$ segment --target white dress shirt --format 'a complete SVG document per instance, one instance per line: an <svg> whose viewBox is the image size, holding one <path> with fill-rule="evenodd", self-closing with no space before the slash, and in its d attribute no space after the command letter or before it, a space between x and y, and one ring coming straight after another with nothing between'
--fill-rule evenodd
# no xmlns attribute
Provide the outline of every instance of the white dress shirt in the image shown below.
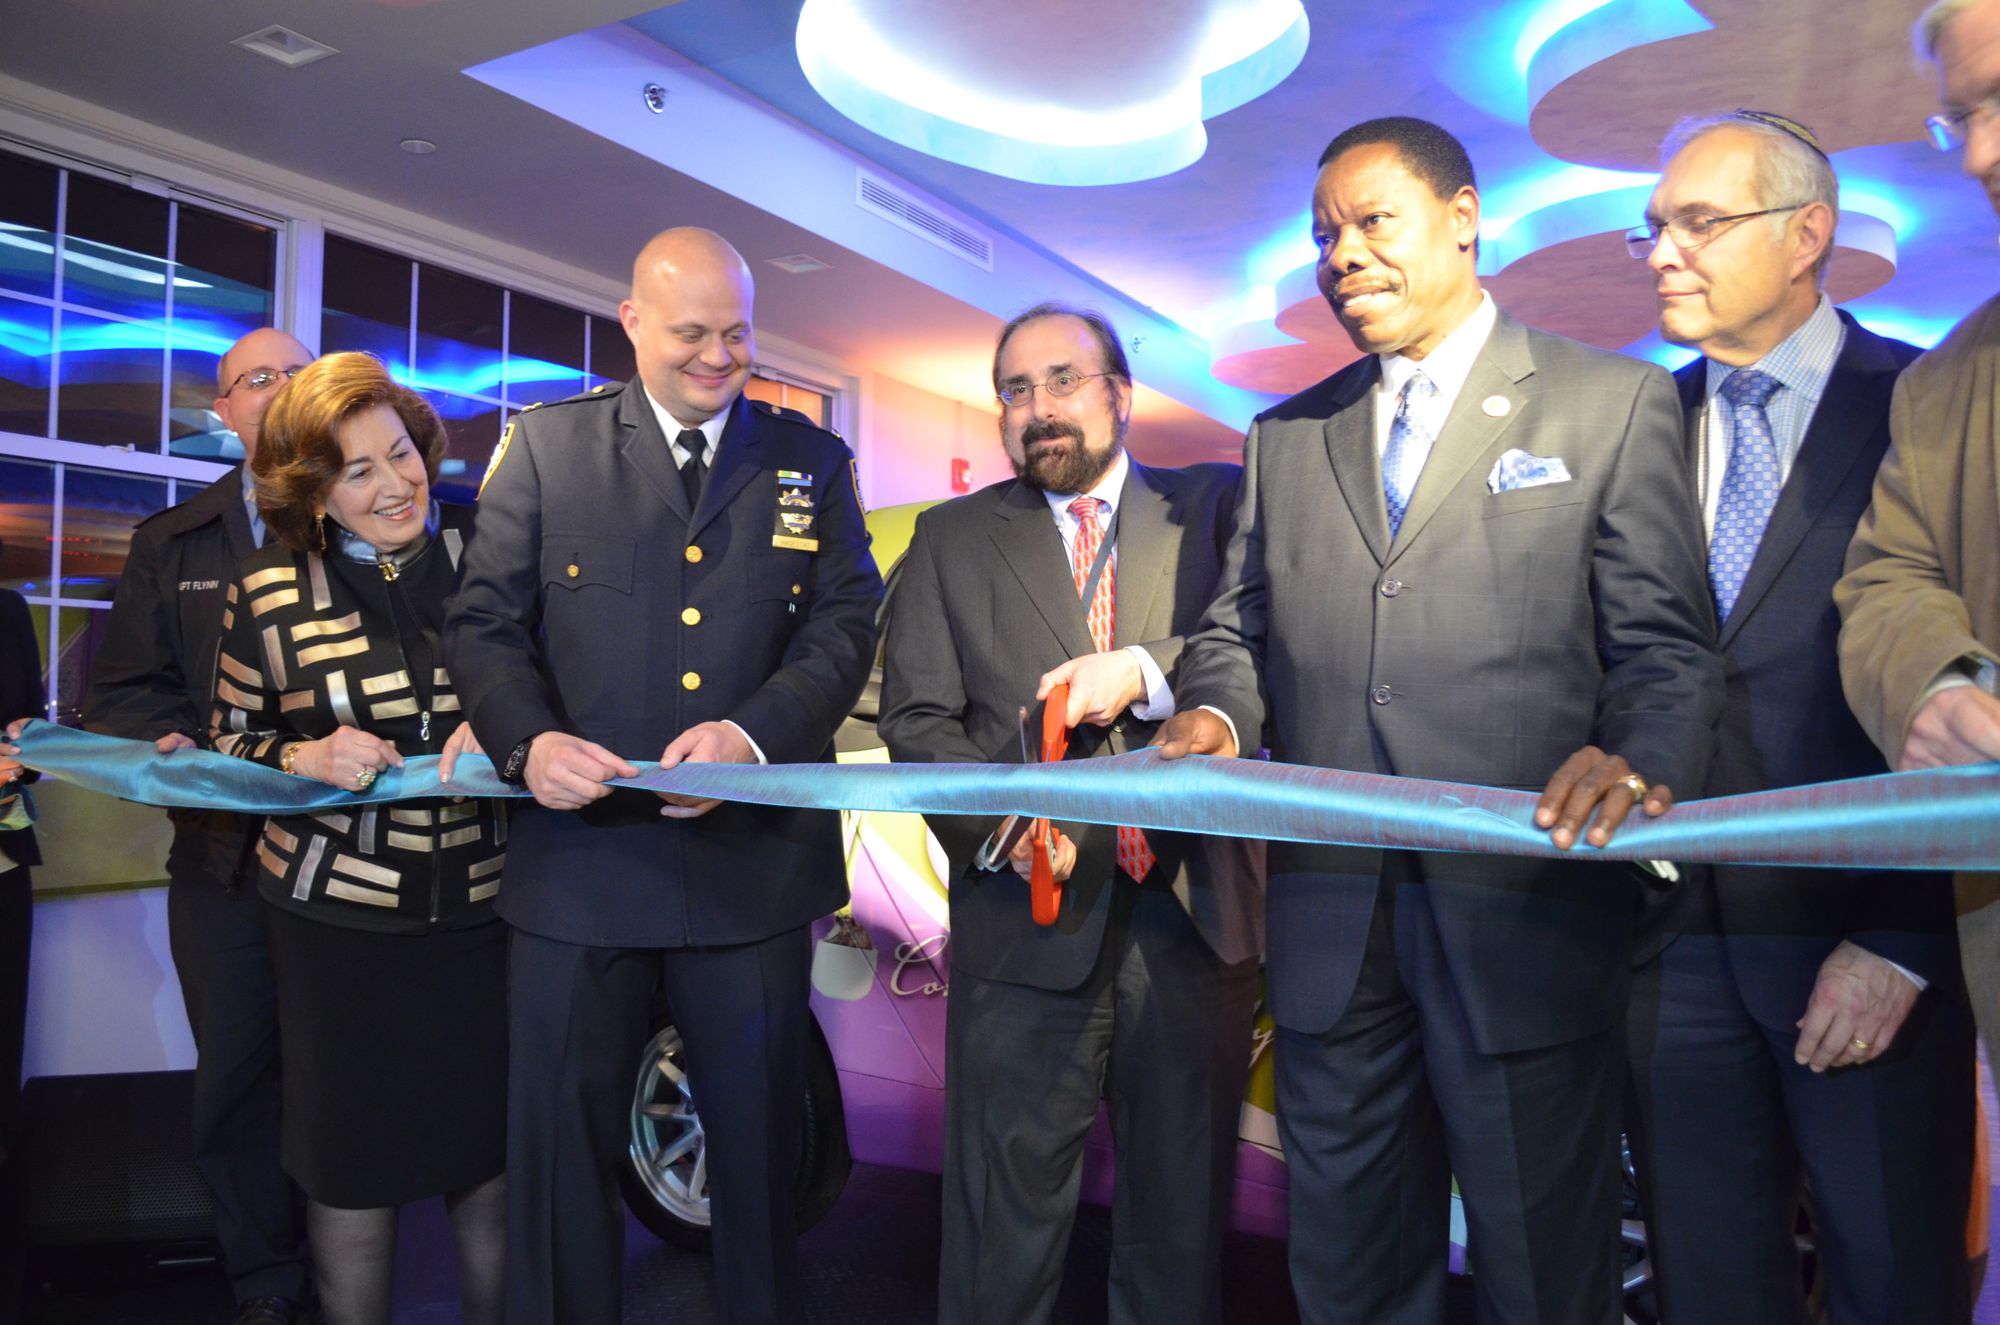
<svg viewBox="0 0 2000 1325"><path fill-rule="evenodd" d="M1075 540L1079 522L1067 507L1080 495L1095 497L1102 505L1099 515L1100 535L1110 530L1130 468L1128 454L1120 447L1112 465L1100 481L1086 494L1044 491L1043 495L1051 509L1073 577L1080 571L1075 562ZM1141 671L1145 697L1131 706L1132 715L1141 721L1159 721L1171 716L1174 710L1174 699L1171 689L1158 664L1142 646L1130 644L1125 651L1133 655ZM1115 574L1118 557L1114 543L1106 574ZM1083 567L1081 573L1088 575L1089 567Z"/></svg>
<svg viewBox="0 0 2000 1325"><path fill-rule="evenodd" d="M1497 321L1497 309L1488 293L1482 291L1481 300L1473 312L1420 361L1400 354L1378 356L1381 370L1374 397L1375 444L1379 459L1386 451L1398 403L1406 383L1421 370L1436 390L1429 400L1410 402L1434 440L1441 435L1444 423Z"/></svg>
<svg viewBox="0 0 2000 1325"><path fill-rule="evenodd" d="M1436 389L1431 399L1411 402L1435 442L1497 320L1497 309L1488 293L1482 289L1480 302L1468 317L1420 361L1400 354L1378 355L1380 372L1373 400L1375 442L1378 459L1385 454L1401 392L1412 377L1421 370ZM1202 706L1224 720L1240 757L1246 754L1231 717L1213 706Z"/></svg>

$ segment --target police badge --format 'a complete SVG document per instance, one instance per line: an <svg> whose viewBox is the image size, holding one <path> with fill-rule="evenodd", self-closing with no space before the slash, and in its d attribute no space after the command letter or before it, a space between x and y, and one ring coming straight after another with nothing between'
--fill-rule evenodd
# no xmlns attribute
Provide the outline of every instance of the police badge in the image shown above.
<svg viewBox="0 0 2000 1325"><path fill-rule="evenodd" d="M819 541L816 535L816 511L812 475L779 469L777 473L777 503L772 542L773 547L812 552L818 552Z"/></svg>

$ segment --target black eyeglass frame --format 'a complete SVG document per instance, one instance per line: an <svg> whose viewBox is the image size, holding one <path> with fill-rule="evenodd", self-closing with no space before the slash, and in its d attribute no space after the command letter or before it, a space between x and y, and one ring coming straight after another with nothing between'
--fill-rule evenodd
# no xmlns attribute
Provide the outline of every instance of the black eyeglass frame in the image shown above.
<svg viewBox="0 0 2000 1325"><path fill-rule="evenodd" d="M261 390L274 384L281 378L288 381L295 377L304 367L300 366L280 369L260 368L251 369L237 375L221 394L225 397L230 396L238 386L259 375L268 375L268 380L261 382L252 381L248 383L252 390Z"/></svg>

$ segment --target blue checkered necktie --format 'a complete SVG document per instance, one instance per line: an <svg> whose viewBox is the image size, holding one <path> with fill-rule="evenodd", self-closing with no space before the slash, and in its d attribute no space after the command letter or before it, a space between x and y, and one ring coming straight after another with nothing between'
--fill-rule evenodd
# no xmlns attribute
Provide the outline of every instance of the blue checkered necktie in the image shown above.
<svg viewBox="0 0 2000 1325"><path fill-rule="evenodd" d="M1733 610L1775 504L1781 487L1778 451L1766 404L1782 383L1768 373L1741 368L1725 378L1718 392L1730 407L1731 435L1727 465L1718 499L1709 553L1709 572L1720 621L1726 621Z"/></svg>
<svg viewBox="0 0 2000 1325"><path fill-rule="evenodd" d="M1397 536L1415 486L1435 437L1419 409L1412 406L1429 402L1436 395L1436 385L1419 370L1406 383L1401 393L1381 463L1389 529L1392 539Z"/></svg>

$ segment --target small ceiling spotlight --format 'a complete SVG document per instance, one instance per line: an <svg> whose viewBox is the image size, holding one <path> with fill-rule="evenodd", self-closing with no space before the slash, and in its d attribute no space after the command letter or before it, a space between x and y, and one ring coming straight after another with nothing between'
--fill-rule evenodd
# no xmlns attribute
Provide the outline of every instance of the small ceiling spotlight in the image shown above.
<svg viewBox="0 0 2000 1325"><path fill-rule="evenodd" d="M797 275L829 269L831 264L804 253L800 253L764 259L767 265L771 265L788 274Z"/></svg>
<svg viewBox="0 0 2000 1325"><path fill-rule="evenodd" d="M414 137L401 140L399 146L404 152L418 156L431 154L437 150L437 145L429 140Z"/></svg>
<svg viewBox="0 0 2000 1325"><path fill-rule="evenodd" d="M665 88L656 83L647 83L644 88L642 94L645 105L653 114L660 114L664 111L668 94Z"/></svg>

